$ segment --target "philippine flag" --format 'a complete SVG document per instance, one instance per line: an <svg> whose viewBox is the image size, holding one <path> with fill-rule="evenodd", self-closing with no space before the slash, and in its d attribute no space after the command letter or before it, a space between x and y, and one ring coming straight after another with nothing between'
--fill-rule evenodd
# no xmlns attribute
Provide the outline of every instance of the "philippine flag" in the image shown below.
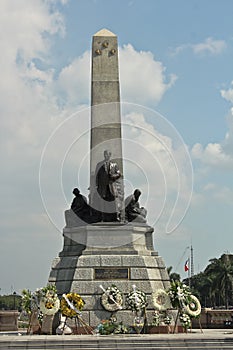
<svg viewBox="0 0 233 350"><path fill-rule="evenodd" d="M187 259L185 263L184 268L185 272L189 271L189 259Z"/></svg>

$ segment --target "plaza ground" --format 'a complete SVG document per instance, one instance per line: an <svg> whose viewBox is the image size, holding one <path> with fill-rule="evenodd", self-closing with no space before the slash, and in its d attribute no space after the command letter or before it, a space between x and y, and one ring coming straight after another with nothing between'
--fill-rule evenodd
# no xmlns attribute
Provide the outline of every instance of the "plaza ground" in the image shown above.
<svg viewBox="0 0 233 350"><path fill-rule="evenodd" d="M58 350L63 349L67 350L76 349L87 349L91 350L98 349L110 350L115 349L120 349L124 350L131 349L135 350L154 349L194 349L233 349L233 329L204 329L202 334L199 328L187 333L167 334L118 335L110 336L90 335L17 335L17 332L1 332L0 341L0 349L3 350L12 349L16 350L21 349L37 350L48 349L54 349Z"/></svg>

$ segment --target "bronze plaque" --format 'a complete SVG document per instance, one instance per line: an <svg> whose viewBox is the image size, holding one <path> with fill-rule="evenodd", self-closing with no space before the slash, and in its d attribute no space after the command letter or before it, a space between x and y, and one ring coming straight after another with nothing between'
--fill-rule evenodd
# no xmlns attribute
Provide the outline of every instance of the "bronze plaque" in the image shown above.
<svg viewBox="0 0 233 350"><path fill-rule="evenodd" d="M127 268L95 268L95 279L99 280L103 280L120 279L129 279L129 269Z"/></svg>

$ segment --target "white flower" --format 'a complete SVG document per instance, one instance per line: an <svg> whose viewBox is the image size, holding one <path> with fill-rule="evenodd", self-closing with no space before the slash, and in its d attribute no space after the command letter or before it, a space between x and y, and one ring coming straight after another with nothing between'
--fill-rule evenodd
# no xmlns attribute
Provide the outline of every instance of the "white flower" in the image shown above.
<svg viewBox="0 0 233 350"><path fill-rule="evenodd" d="M139 311L147 306L146 297L145 293L141 291L137 291L133 290L132 292L128 293L128 295L126 297L126 303L127 307L133 311Z"/></svg>
<svg viewBox="0 0 233 350"><path fill-rule="evenodd" d="M53 315L58 312L58 311L60 307L60 300L57 298L52 301L54 302L49 301L45 299L46 300L41 300L39 305L41 312L45 315ZM52 307L48 308L47 309L47 305L48 301Z"/></svg>
<svg viewBox="0 0 233 350"><path fill-rule="evenodd" d="M152 298L155 309L159 310L160 311L164 311L172 307L171 306L169 295L166 292L166 291L162 289L159 289L152 294Z"/></svg>
<svg viewBox="0 0 233 350"><path fill-rule="evenodd" d="M184 308L188 315L192 317L196 317L200 315L201 311L201 305L197 297L193 295L190 295L190 302L184 306Z"/></svg>
<svg viewBox="0 0 233 350"><path fill-rule="evenodd" d="M112 287L108 287L104 292L101 297L101 301L102 305L107 311L112 311L110 312L116 311L122 309L123 299L122 294L119 289L115 286L110 286Z"/></svg>
<svg viewBox="0 0 233 350"><path fill-rule="evenodd" d="M191 320L189 316L190 315L188 315L184 313L182 314L180 314L179 319L180 317L180 321L183 327L187 329L188 328L191 326Z"/></svg>

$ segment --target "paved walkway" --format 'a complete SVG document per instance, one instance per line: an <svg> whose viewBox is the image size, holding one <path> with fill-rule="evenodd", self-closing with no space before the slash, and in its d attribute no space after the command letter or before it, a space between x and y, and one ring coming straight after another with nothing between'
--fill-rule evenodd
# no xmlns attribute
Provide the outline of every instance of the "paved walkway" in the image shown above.
<svg viewBox="0 0 233 350"><path fill-rule="evenodd" d="M16 350L21 349L41 350L48 349L54 349L58 350L63 349L67 350L76 349L87 349L92 350L99 349L106 350L119 349L126 350L131 349L135 350L154 349L194 349L202 350L200 349L233 349L233 329L204 329L202 334L200 330L193 330L193 332L173 334L154 334L132 335L118 335L110 336L88 335L69 335L64 336L52 335L24 335L20 336L10 333L0 333L0 349L3 350L12 349Z"/></svg>

